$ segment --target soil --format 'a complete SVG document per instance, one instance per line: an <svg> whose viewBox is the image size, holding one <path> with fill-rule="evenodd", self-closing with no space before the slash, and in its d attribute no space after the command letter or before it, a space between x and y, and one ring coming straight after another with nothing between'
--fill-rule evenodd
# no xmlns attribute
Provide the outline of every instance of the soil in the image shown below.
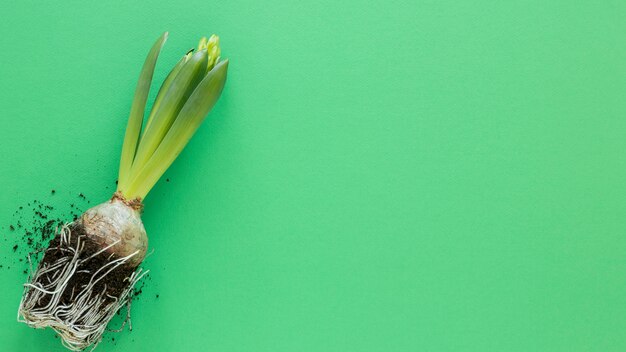
<svg viewBox="0 0 626 352"><path fill-rule="evenodd" d="M67 287L62 294L60 303L67 304L71 303L73 299L72 292L78 292L89 283L92 276L97 270L119 257L115 255L111 256L109 252L106 251L97 255L78 266L76 271L68 283ZM129 278L136 268L133 266L122 265L112 271L96 284L93 291L95 295L104 291L110 296L119 298L122 293L129 285ZM101 245L89 239L86 235L82 226L76 225L71 227L72 233L70 247L75 248L79 237L84 246L80 256L82 260L90 257L102 249ZM61 258L68 255L67 251L60 250L61 246L60 236L57 235L49 244L49 249L45 254L40 265L47 263L52 264ZM47 296L39 302L39 307L43 307L48 304L50 297ZM41 280L48 280L48 277L42 277ZM107 297L108 300L113 301L113 299Z"/></svg>
<svg viewBox="0 0 626 352"><path fill-rule="evenodd" d="M1 226L4 238L1 244L11 248L12 257L2 256L0 262L7 270L9 262L16 265L20 272L28 268L29 255L35 264L39 262L41 252L47 247L59 228L69 221L76 220L89 205L87 197L82 193L82 197L76 193L78 201L69 207L65 204L57 207L50 204L58 191L53 189L49 195L45 196L40 200L35 199L25 205L20 205L13 214L13 221L7 227ZM18 257L20 262L25 262L24 266L18 264Z"/></svg>

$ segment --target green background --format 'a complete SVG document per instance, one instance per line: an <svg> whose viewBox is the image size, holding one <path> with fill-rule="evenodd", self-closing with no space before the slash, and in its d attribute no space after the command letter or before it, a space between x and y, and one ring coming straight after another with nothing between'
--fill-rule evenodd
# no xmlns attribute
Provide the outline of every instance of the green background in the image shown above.
<svg viewBox="0 0 626 352"><path fill-rule="evenodd" d="M231 60L227 85L220 101L181 156L147 198L144 219L154 253L144 263L152 272L141 299L133 304L133 332L107 336L100 349L110 351L626 351L626 46L626 1L382 1L232 1L138 2L128 1L2 2L0 26L0 222L4 236L18 236L6 230L18 205L40 198L62 208L84 193L93 202L107 200L114 187L123 132L139 70L153 41L166 29L171 32L157 67L157 81L203 35L220 34L223 54ZM63 351L51 332L34 331L15 321L24 275L18 270L0 270L0 340L3 351ZM1 241L0 257L11 256L10 249Z"/></svg>

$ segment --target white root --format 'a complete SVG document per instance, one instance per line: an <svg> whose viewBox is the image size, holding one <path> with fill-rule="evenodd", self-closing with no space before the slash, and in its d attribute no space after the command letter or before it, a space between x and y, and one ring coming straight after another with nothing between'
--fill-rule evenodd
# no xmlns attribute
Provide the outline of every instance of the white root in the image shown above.
<svg viewBox="0 0 626 352"><path fill-rule="evenodd" d="M71 293L72 299L70 304L60 302L61 298L74 274L78 272L84 273L85 269L77 270L83 264L94 257L103 253L105 249L86 258L80 259L84 249L84 237L79 237L73 246L70 240L72 235L69 225L64 225L60 231L60 246L46 249L46 251L67 250L67 255L61 257L53 263L42 263L33 275L31 266L30 283L26 283L24 293L18 311L18 321L25 323L34 328L52 328L60 335L64 346L73 351L80 351L92 345L94 349L100 341L107 325L119 309L128 304L127 321L130 314L129 295L135 284L149 271L143 271L140 267L128 277L129 283L119 297L110 296L106 292L106 287L100 292L95 292L95 285L117 268L128 263L138 252L112 260L91 274L89 282L83 288L73 287ZM45 299L49 303L42 307L40 303Z"/></svg>

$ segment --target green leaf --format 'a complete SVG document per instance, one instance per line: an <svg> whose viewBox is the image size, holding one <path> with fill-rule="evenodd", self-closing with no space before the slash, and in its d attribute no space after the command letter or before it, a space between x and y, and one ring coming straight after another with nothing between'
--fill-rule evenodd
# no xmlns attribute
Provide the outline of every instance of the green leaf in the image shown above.
<svg viewBox="0 0 626 352"><path fill-rule="evenodd" d="M126 184L130 178L129 174L131 169L135 154L144 117L146 103L158 56L168 36L168 32L164 32L157 40L152 47L143 65L137 85L130 113L123 144L120 162L118 190L124 192Z"/></svg>
<svg viewBox="0 0 626 352"><path fill-rule="evenodd" d="M220 96L226 81L228 65L228 59L217 64L198 85L181 110L177 118L152 156L142 169L134 176L129 191L133 196L143 199L184 148L205 118Z"/></svg>
<svg viewBox="0 0 626 352"><path fill-rule="evenodd" d="M191 56L193 52L193 49L183 56L170 72L162 84L156 97L152 107L151 112L143 130L147 130L154 118L154 116L158 110L161 103L165 95L172 83L174 79L180 71L184 65Z"/></svg>
<svg viewBox="0 0 626 352"><path fill-rule="evenodd" d="M180 71L172 81L167 90L155 113L151 122L141 138L133 164L131 171L131 179L135 176L137 171L141 169L150 158L165 136L179 112L197 85L203 78L207 62L207 50L201 50L191 56L188 61L184 63Z"/></svg>

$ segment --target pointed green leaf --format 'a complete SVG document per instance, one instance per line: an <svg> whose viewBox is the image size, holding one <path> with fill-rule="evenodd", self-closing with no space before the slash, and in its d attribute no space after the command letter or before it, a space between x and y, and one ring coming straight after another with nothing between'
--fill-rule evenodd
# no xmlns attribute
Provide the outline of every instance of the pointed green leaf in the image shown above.
<svg viewBox="0 0 626 352"><path fill-rule="evenodd" d="M163 45L167 39L168 33L164 32L157 40L152 47L143 65L137 85L129 117L122 149L119 173L118 190L124 191L129 178L129 173L131 169L136 150L143 121L146 103L157 59Z"/></svg>

